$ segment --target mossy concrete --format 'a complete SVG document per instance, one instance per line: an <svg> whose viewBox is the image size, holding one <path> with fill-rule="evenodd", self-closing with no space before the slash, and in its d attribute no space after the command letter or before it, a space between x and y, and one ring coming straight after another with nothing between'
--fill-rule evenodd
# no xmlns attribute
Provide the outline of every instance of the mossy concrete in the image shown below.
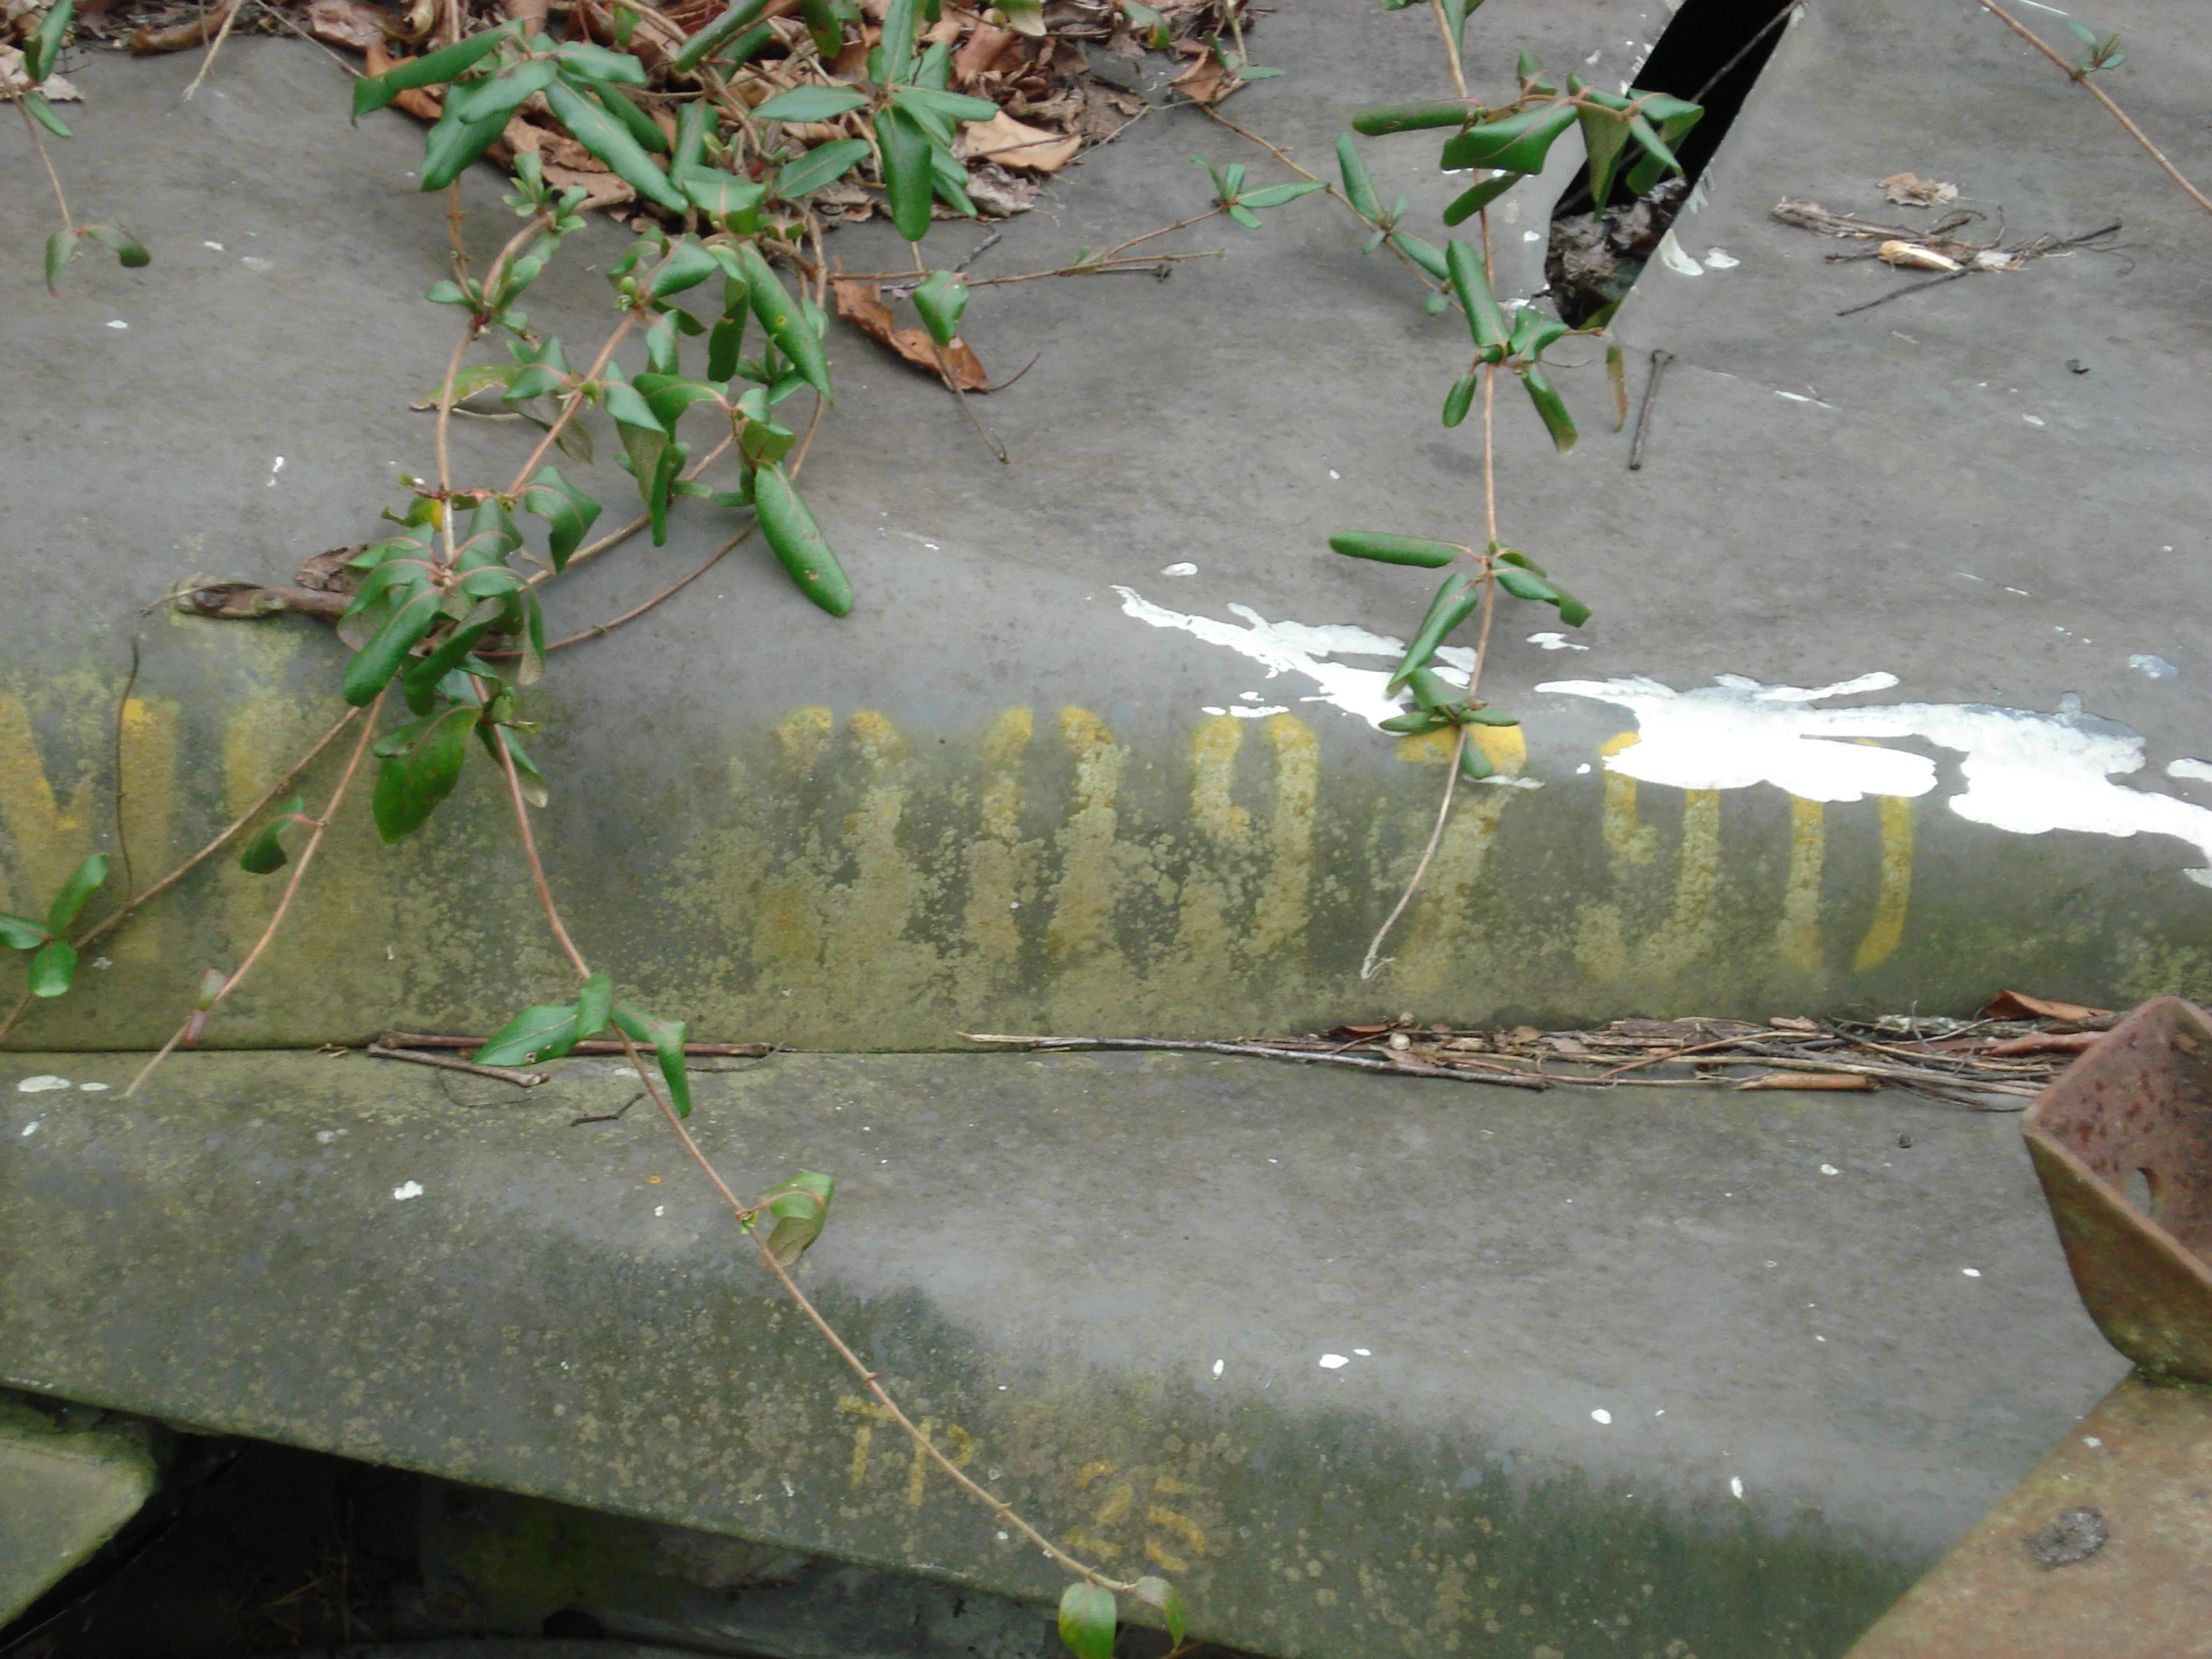
<svg viewBox="0 0 2212 1659"><path fill-rule="evenodd" d="M1117 1571L1176 1575L1209 1637L1274 1653L1621 1654L1680 1648L1710 1658L1836 1655L2125 1370L2079 1310L2012 1122L1891 1096L1513 1093L1223 1058L787 1056L697 1076L701 1144L743 1192L813 1167L839 1178L831 1219L801 1280L952 1457L1055 1533ZM184 1054L126 1102L135 1056L38 1055L0 1069L0 1248L14 1268L0 1323L0 1377L71 1397L1032 1598L1056 1593L1054 1570L926 1470L788 1305L645 1106L606 1122L637 1090L611 1061L568 1062L542 1093L350 1055ZM29 1073L71 1085L20 1093Z"/></svg>
<svg viewBox="0 0 2212 1659"><path fill-rule="evenodd" d="M137 1514L160 1484L158 1433L149 1424L116 1418L79 1406L45 1405L10 1390L0 1389L0 1626L13 1619L73 1569L87 1560Z"/></svg>
<svg viewBox="0 0 2212 1659"><path fill-rule="evenodd" d="M1657 266L1623 321L1637 348L1676 350L1642 471L1628 474L1596 366L1567 376L1585 438L1562 460L1511 400L1501 411L1504 530L1595 605L1584 652L1542 649L1524 617L1499 632L1484 689L1525 724L1492 737L1499 770L1541 787L1469 789L1382 980L1357 977L1368 939L1415 864L1443 775L1436 745L1400 744L1232 647L1126 613L1118 587L1220 630L1287 621L1404 635L1426 580L1327 554L1330 531L1364 524L1453 534L1479 512L1478 458L1433 412L1465 344L1323 198L1193 243L1227 251L1173 276L978 288L969 331L995 370L1043 354L1018 386L978 402L1016 457L1001 468L934 387L840 330L831 339L840 400L811 453L806 487L859 589L852 617L821 616L749 545L661 610L559 658L531 705L554 795L539 831L577 936L627 989L709 1035L844 1049L953 1046L961 1029L1221 1034L1403 1011L1462 1021L1887 1009L1965 1012L2006 981L2101 1004L2212 991L2211 900L2181 839L1990 829L1953 813L1958 757L1924 797L1814 801L1772 785L1678 789L1609 771L1640 727L1622 708L1534 689L1565 677L1815 687L1885 670L1911 699L1991 703L2047 716L2067 697L2143 736L2145 771L2116 788L2186 795L2203 647L2202 343L2170 326L2201 284L2203 220L2082 96L1983 17L1862 0L1790 32L1681 234L1739 253L1693 279ZM119 851L113 722L137 610L193 571L286 582L303 556L375 534L395 469L429 470L424 394L450 348L450 315L415 297L442 273L441 203L412 189L421 131L395 112L345 127L343 76L297 42L234 40L192 104L190 60L90 61L64 162L77 203L124 217L156 251L143 273L80 261L54 300L22 269L10 324L24 384L68 389L0 416L9 479L0 580L0 907L33 908L86 850ZM389 1024L484 1030L559 985L491 780L478 768L420 836L392 849L341 824L287 935L210 1029L216 1044L315 1043ZM218 624L156 612L122 733L127 840L142 883L247 805L330 719L341 650L315 623ZM1823 243L1765 219L1778 191L1874 212L1871 179L1911 160L2055 233L2126 218L2128 256L2053 259L1846 319L1831 313L1891 274L1822 263ZM199 874L107 944L80 994L36 1009L11 1040L34 1049L158 1044L208 964L237 961L269 912L273 887L225 863ZM1265 54L1292 72L1239 94L1232 111L1318 165L1357 109L1440 90L1425 19L1332 0L1268 19ZM1063 176L976 269L1037 269L1203 205L1194 149L1227 160L1244 141L1190 111L1157 111ZM1625 75L1665 19L1657 0L1491 1L1469 25L1474 80L1500 85L1521 43L1600 79ZM713 551L727 527L694 502L664 548L628 547L555 586L555 636L633 607ZM622 234L595 224L531 293L532 317L578 349L609 317L600 276ZM2149 12L2115 84L2160 113L2201 59L2198 24ZM1419 135L1368 147L1381 186L1430 215L1454 188ZM1501 269L1529 274L1557 178L1522 186L1496 212ZM35 161L0 150L0 223L17 249L46 235ZM453 435L460 476L506 480L515 428L463 419ZM482 169L465 186L471 239L498 235L497 181ZM893 258L878 226L833 239L849 269ZM585 473L620 514L632 485L606 463ZM977 234L946 226L928 244L953 260Z"/></svg>

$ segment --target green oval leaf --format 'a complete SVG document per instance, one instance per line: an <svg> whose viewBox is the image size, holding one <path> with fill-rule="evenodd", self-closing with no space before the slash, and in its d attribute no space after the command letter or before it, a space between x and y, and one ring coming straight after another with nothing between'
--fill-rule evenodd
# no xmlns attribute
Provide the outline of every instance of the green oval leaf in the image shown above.
<svg viewBox="0 0 2212 1659"><path fill-rule="evenodd" d="M557 1058L568 1053L577 1039L577 1008L572 1005L538 1005L526 1009L485 1043L472 1057L477 1064L512 1066Z"/></svg>
<svg viewBox="0 0 2212 1659"><path fill-rule="evenodd" d="M829 121L866 105L867 97L849 88L811 85L794 88L769 99L754 109L755 116L765 120L811 123Z"/></svg>
<svg viewBox="0 0 2212 1659"><path fill-rule="evenodd" d="M654 1048L663 1079L670 1091L672 1103L679 1117L690 1117L692 1106L684 1050L687 1027L684 1022L663 1020L618 1004L610 1009L610 1020L636 1042L649 1044Z"/></svg>
<svg viewBox="0 0 2212 1659"><path fill-rule="evenodd" d="M885 191L895 228L908 243L919 243L926 235L930 224L931 170L928 139L906 115L893 109L876 112L873 123L881 159Z"/></svg>
<svg viewBox="0 0 2212 1659"><path fill-rule="evenodd" d="M1450 564L1458 555L1471 549L1431 539L1373 532L1344 532L1331 536L1329 544L1334 551L1347 556L1393 564L1438 568Z"/></svg>
<svg viewBox="0 0 2212 1659"><path fill-rule="evenodd" d="M1368 170L1350 134L1344 134L1337 141L1337 150L1347 201L1361 217L1372 225L1380 222L1383 216Z"/></svg>
<svg viewBox="0 0 2212 1659"><path fill-rule="evenodd" d="M774 193L778 199L795 203L808 194L837 180L872 152L865 140L845 139L818 146L785 166L776 177Z"/></svg>
<svg viewBox="0 0 2212 1659"><path fill-rule="evenodd" d="M242 869L255 874L271 874L287 861L287 854L279 835L304 810L303 798L295 795L279 807L275 818L263 827L241 851L239 862Z"/></svg>
<svg viewBox="0 0 2212 1659"><path fill-rule="evenodd" d="M1456 226L1486 207L1527 176L1519 173L1501 173L1476 185L1448 204L1440 216L1446 226Z"/></svg>
<svg viewBox="0 0 2212 1659"><path fill-rule="evenodd" d="M767 9L770 0L740 0L719 18L686 41L673 60L672 67L678 74L689 74L724 45L754 24Z"/></svg>
<svg viewBox="0 0 2212 1659"><path fill-rule="evenodd" d="M1387 686L1387 693L1393 695L1407 684L1414 670L1425 667L1445 638L1478 610L1483 599L1483 583L1471 574L1448 578L1433 601L1420 629Z"/></svg>
<svg viewBox="0 0 2212 1659"><path fill-rule="evenodd" d="M1480 256L1468 245L1453 240L1445 248L1446 266L1452 286L1467 317L1472 338L1476 346L1487 353L1494 348L1501 354L1510 334L1488 282Z"/></svg>
<svg viewBox="0 0 2212 1659"><path fill-rule="evenodd" d="M452 82L501 43L517 34L521 23L510 21L424 56L396 65L382 74L361 79L353 86L352 113L354 119L390 104L401 90Z"/></svg>
<svg viewBox="0 0 2212 1659"><path fill-rule="evenodd" d="M750 243L737 248L734 258L737 273L747 283L752 309L771 338L806 381L826 398L831 395L827 360L822 341L762 256Z"/></svg>
<svg viewBox="0 0 2212 1659"><path fill-rule="evenodd" d="M425 586L411 594L346 665L341 690L345 701L358 708L371 702L396 673L409 650L435 625L440 615L441 594L433 587Z"/></svg>
<svg viewBox="0 0 2212 1659"><path fill-rule="evenodd" d="M1172 1644L1179 1645L1184 1641L1187 1627L1186 1607L1180 1590L1171 1582L1156 1576L1147 1576L1137 1580L1135 1592L1138 1599L1160 1611Z"/></svg>
<svg viewBox="0 0 2212 1659"><path fill-rule="evenodd" d="M30 919L0 911L0 943L17 950L34 950L42 946L48 938L46 930Z"/></svg>
<svg viewBox="0 0 2212 1659"><path fill-rule="evenodd" d="M1454 428L1463 421L1469 410L1478 385L1478 377L1471 373L1458 377L1449 389L1442 410L1442 424L1447 428Z"/></svg>
<svg viewBox="0 0 2212 1659"><path fill-rule="evenodd" d="M373 816L381 839L390 844L419 829L456 786L467 756L466 739L480 717L477 708L460 706L401 730L411 736L403 747L395 747L381 762L372 800Z"/></svg>
<svg viewBox="0 0 2212 1659"><path fill-rule="evenodd" d="M1443 104L1387 107L1364 112L1354 119L1355 132L1367 136L1382 136L1413 130L1463 126L1477 111L1465 104Z"/></svg>
<svg viewBox="0 0 2212 1659"><path fill-rule="evenodd" d="M49 77L57 65L64 41L73 20L75 0L56 0L41 21L39 28L23 49L24 68L31 83L35 86Z"/></svg>
<svg viewBox="0 0 2212 1659"><path fill-rule="evenodd" d="M621 123L558 79L544 93L553 112L575 139L644 197L678 214L687 211L687 200Z"/></svg>
<svg viewBox="0 0 2212 1659"><path fill-rule="evenodd" d="M65 881L50 904L47 925L48 933L59 935L73 923L90 897L106 880L109 870L109 860L104 853L95 852L83 859Z"/></svg>
<svg viewBox="0 0 2212 1659"><path fill-rule="evenodd" d="M1560 394L1540 368L1532 365L1518 371L1538 414L1560 453L1571 451L1579 438L1577 428Z"/></svg>
<svg viewBox="0 0 2212 1659"><path fill-rule="evenodd" d="M1077 1579L1066 1587L1058 1607L1058 1632L1064 1644L1079 1659L1112 1659L1117 1613L1114 1595L1101 1586Z"/></svg>
<svg viewBox="0 0 2212 1659"><path fill-rule="evenodd" d="M970 292L965 277L948 271L934 271L913 290L912 299L932 338L940 346L949 346L957 333L957 326L967 304Z"/></svg>
<svg viewBox="0 0 2212 1659"><path fill-rule="evenodd" d="M848 614L853 598L850 583L811 513L779 463L762 467L754 474L754 502L764 536L796 585L815 603L834 617Z"/></svg>
<svg viewBox="0 0 2212 1659"><path fill-rule="evenodd" d="M607 974L597 973L590 976L581 987L577 1004L578 1038L594 1037L608 1025L612 1002L612 982Z"/></svg>
<svg viewBox="0 0 2212 1659"><path fill-rule="evenodd" d="M32 994L42 999L63 996L71 987L78 957L76 948L63 939L51 939L32 956L28 971L28 987Z"/></svg>

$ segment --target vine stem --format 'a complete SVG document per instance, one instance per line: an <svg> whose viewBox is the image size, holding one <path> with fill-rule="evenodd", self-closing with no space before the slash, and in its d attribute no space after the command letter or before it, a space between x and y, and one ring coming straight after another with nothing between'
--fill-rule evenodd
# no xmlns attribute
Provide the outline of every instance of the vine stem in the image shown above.
<svg viewBox="0 0 2212 1659"><path fill-rule="evenodd" d="M1136 1592L1136 1583L1114 1580L1063 1550L955 1464L906 1415L880 1383L878 1377L850 1348L803 1292L754 1227L747 1226L766 1266L787 1294L900 1427L955 1482L990 1509L997 1518L1022 1532L1052 1559L1091 1583L1122 1595Z"/></svg>
<svg viewBox="0 0 2212 1659"><path fill-rule="evenodd" d="M662 1091L631 1037L616 1027L632 1066L669 1127L759 1249L764 1263L784 1291L913 1442L966 1491L986 1505L996 1517L1034 1542L1052 1559L1089 1582L1120 1594L1134 1594L1138 1585L1109 1578L1061 1548L954 1464L904 1412L878 1380L796 1283L753 1224L761 1206L745 1204L722 1177ZM495 728L512 810L532 879L550 928L578 977L588 979L592 972L560 917L530 827L528 808L504 730Z"/></svg>
<svg viewBox="0 0 2212 1659"><path fill-rule="evenodd" d="M1453 34L1441 0L1432 0L1432 6L1440 34L1446 47L1447 59L1452 79L1459 97L1463 100L1469 97L1461 55L1461 43Z"/></svg>
<svg viewBox="0 0 2212 1659"><path fill-rule="evenodd" d="M73 232L76 223L67 203L62 185L35 120L31 115L27 105L19 98L17 103L27 130L42 161L66 229Z"/></svg>
<svg viewBox="0 0 2212 1659"><path fill-rule="evenodd" d="M313 828L294 864L293 871L275 910L249 954L202 1007L195 1010L125 1089L123 1097L129 1099L178 1044L204 1024L207 1016L244 981L277 933L352 783L367 752L386 693L381 693L369 707L360 735L321 815L311 821Z"/></svg>
<svg viewBox="0 0 2212 1659"><path fill-rule="evenodd" d="M506 495L519 495L540 463L583 402L585 385L597 379L611 358L618 344L634 324L639 313L631 309L612 332L583 377L519 471Z"/></svg>
<svg viewBox="0 0 2212 1659"><path fill-rule="evenodd" d="M2185 177L2158 147L2115 102L2090 80L2089 74L2056 51L1993 0L1976 0L1981 6L2029 44L2096 99L2123 127L2172 180L2201 208L2212 214L2212 202Z"/></svg>

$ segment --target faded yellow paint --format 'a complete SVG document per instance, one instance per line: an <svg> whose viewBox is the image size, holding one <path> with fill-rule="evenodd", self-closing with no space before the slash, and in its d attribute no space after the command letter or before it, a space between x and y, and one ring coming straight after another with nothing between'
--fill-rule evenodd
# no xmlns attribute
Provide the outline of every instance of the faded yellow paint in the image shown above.
<svg viewBox="0 0 2212 1659"><path fill-rule="evenodd" d="M1021 845L1022 766L1033 732L1033 716L1030 708L1020 707L1002 712L986 731L982 745L984 776L978 802L979 833L966 849L968 888L964 912L964 929L969 948L990 969L1003 969L1016 961L1020 945L1019 908L1027 884Z"/></svg>
<svg viewBox="0 0 2212 1659"><path fill-rule="evenodd" d="M1465 965L1471 940L1472 912L1498 823L1517 791L1493 788L1471 791L1471 799L1462 798L1445 825L1419 895L1415 899L1394 977L1408 995L1440 991Z"/></svg>
<svg viewBox="0 0 2212 1659"><path fill-rule="evenodd" d="M88 768L64 803L59 800L42 761L27 706L18 696L0 696L0 821L14 846L14 866L20 873L22 891L14 891L0 874L0 908L37 913L80 861L93 849L89 829L93 787Z"/></svg>
<svg viewBox="0 0 2212 1659"><path fill-rule="evenodd" d="M1508 777L1520 777L1526 763L1526 742L1519 727L1471 726L1467 728L1469 740L1486 758L1495 772ZM1456 752L1456 733L1448 729L1397 739L1395 757L1402 763L1421 765L1448 765Z"/></svg>
<svg viewBox="0 0 2212 1659"><path fill-rule="evenodd" d="M1127 753L1097 716L1077 707L1062 710L1058 723L1060 734L1075 756L1073 800L1057 839L1061 853L1061 877L1055 887L1046 932L1047 947L1055 957L1064 959L1110 948L1116 891L1114 857L1118 819L1116 802Z"/></svg>
<svg viewBox="0 0 2212 1659"><path fill-rule="evenodd" d="M1110 1486L1094 1509L1092 1517L1093 1523L1101 1527L1112 1527L1126 1517L1132 1509L1135 1495L1133 1482L1124 1477Z"/></svg>
<svg viewBox="0 0 2212 1659"><path fill-rule="evenodd" d="M809 707L790 711L777 726L774 736L779 755L790 770L801 775L811 774L821 763L834 735L835 721L831 710L820 707Z"/></svg>
<svg viewBox="0 0 2212 1659"><path fill-rule="evenodd" d="M1657 854L1657 832L1639 821L1637 802L1637 780L1608 768L1604 772L1602 834L1609 858L1618 866L1633 866L1651 863ZM1600 757L1609 760L1641 741L1637 732L1623 732L1599 746Z"/></svg>
<svg viewBox="0 0 2212 1659"><path fill-rule="evenodd" d="M1319 786L1319 742L1310 726L1288 713L1269 718L1263 732L1274 754L1276 774L1273 809L1265 836L1270 862L1261 885L1249 934L1248 951L1253 958L1264 958L1300 944L1309 925L1314 856L1314 828Z"/></svg>
<svg viewBox="0 0 2212 1659"><path fill-rule="evenodd" d="M1178 1575L1185 1575L1191 1570L1188 1562L1164 1549L1155 1540L1148 1538L1144 1544L1145 1554L1150 1561L1166 1572Z"/></svg>
<svg viewBox="0 0 2212 1659"><path fill-rule="evenodd" d="M179 709L173 701L131 698L123 704L118 746L123 777L122 828L131 855L131 875L135 884L142 887L168 873L174 830L174 797L179 757ZM160 957L160 933L143 922L120 929L111 948L118 958L133 961L153 961Z"/></svg>
<svg viewBox="0 0 2212 1659"><path fill-rule="evenodd" d="M1237 760L1244 738L1244 721L1228 715L1209 717L1192 733L1193 779L1191 807L1193 822L1200 833L1225 846L1242 844L1249 832L1249 814L1233 800Z"/></svg>
<svg viewBox="0 0 2212 1659"><path fill-rule="evenodd" d="M1786 963L1812 973L1823 967L1821 903L1825 857L1826 804L1791 797L1791 840L1789 861L1784 883L1782 916L1777 929L1777 949Z"/></svg>
<svg viewBox="0 0 2212 1659"><path fill-rule="evenodd" d="M1722 793L1711 790L1684 791L1683 818L1673 901L1669 915L1642 952L1638 967L1651 976L1663 978L1681 972L1710 952L1717 932L1717 902L1721 873L1720 818Z"/></svg>
<svg viewBox="0 0 2212 1659"><path fill-rule="evenodd" d="M1881 863L1874 917L1855 954L1854 971L1865 972L1883 963L1897 948L1902 939L1910 899L1914 856L1914 805L1910 797L1877 797L1881 836Z"/></svg>

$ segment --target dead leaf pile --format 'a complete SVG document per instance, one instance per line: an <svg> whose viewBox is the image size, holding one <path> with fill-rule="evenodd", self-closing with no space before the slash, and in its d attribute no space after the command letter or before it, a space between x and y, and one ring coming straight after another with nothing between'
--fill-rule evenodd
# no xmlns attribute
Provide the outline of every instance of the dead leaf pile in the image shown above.
<svg viewBox="0 0 2212 1659"><path fill-rule="evenodd" d="M1958 200L1960 192L1955 184L1924 179L1909 171L1893 175L1878 182L1888 201L1895 205L1925 208L1947 205Z"/></svg>

